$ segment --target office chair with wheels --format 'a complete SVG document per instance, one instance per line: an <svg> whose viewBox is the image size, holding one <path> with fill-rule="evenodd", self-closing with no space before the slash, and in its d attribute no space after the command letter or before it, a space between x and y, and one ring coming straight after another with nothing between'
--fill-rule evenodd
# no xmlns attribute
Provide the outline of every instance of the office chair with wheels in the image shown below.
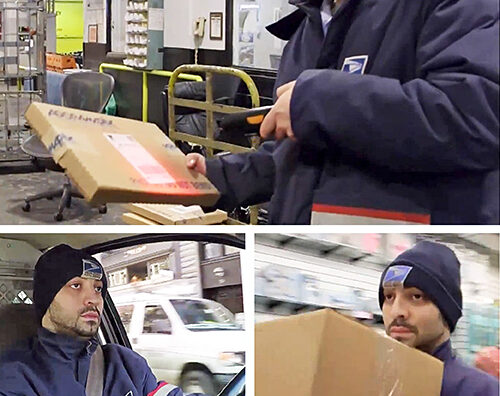
<svg viewBox="0 0 500 396"><path fill-rule="evenodd" d="M91 111L101 113L104 109L114 89L114 80L112 76L104 73L92 72L79 72L68 75L63 81L62 86L62 102L64 106L77 109ZM83 198L82 194L72 185L68 177L65 175L65 181L62 187L25 198L24 211L29 212L31 208L30 202L42 199L52 199L56 197L61 197L57 211L54 216L55 221L62 221L64 208L70 208L72 197ZM58 172L64 172L64 169L54 162L51 155L40 140L37 135L31 135L23 144L21 148L26 153L32 157L34 161L48 169ZM107 209L105 204L99 207L99 213L106 213Z"/></svg>

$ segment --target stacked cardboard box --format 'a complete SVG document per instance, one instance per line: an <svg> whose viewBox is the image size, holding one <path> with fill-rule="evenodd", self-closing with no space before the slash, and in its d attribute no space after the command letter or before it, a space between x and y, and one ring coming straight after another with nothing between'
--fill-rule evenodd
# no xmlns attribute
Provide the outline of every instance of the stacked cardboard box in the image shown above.
<svg viewBox="0 0 500 396"><path fill-rule="evenodd" d="M124 206L130 211L123 214L123 219L127 224L138 225L195 225L220 224L227 220L227 213L221 210L205 213L200 206L191 206L156 204L128 204Z"/></svg>
<svg viewBox="0 0 500 396"><path fill-rule="evenodd" d="M64 55L53 53L46 53L46 66L47 70L63 73L64 69L76 69L76 62L74 57L69 55Z"/></svg>
<svg viewBox="0 0 500 396"><path fill-rule="evenodd" d="M324 396L328 395L353 396L439 396L442 383L443 363L431 356L377 333L371 329L331 310L323 310L257 324L255 338L255 373L256 395L261 396Z"/></svg>

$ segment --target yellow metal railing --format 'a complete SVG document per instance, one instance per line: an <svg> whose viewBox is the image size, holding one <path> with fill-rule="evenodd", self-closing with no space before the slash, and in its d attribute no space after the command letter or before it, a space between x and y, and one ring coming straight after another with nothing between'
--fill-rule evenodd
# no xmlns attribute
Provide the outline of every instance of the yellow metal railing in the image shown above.
<svg viewBox="0 0 500 396"><path fill-rule="evenodd" d="M131 67L123 65L118 64L102 63L99 67L99 71L102 73L106 69L110 69L114 70L138 73L142 73L142 121L147 122L148 120L148 75L153 75L165 77L171 79L174 73L175 72L160 70L147 70L135 69ZM202 77L198 75L186 74L182 74L175 77L188 81L202 81Z"/></svg>
<svg viewBox="0 0 500 396"><path fill-rule="evenodd" d="M241 107L214 103L212 80L214 74L218 74L231 75L240 78L246 85L251 97L252 108L260 107L260 99L257 87L251 77L243 71L238 69L226 67L206 65L182 65L175 69L169 81L168 98L169 136L174 141L179 140L201 145L205 147L207 152L207 156L210 157L214 155L214 150L228 151L234 153L238 153L252 151L256 149L260 143L259 137L253 137L251 140L251 147L245 147L216 140L214 136L215 126L215 122L214 113L230 114L248 110L249 109ZM177 131L176 124L175 106L187 107L202 110L206 112L206 137L195 136ZM185 99L175 97L175 92L174 88L176 81L185 73L201 73L205 74L206 88L205 101ZM250 209L250 224L257 224L258 216L258 206L252 206ZM233 220L229 220L229 224Z"/></svg>
<svg viewBox="0 0 500 396"><path fill-rule="evenodd" d="M252 107L260 107L260 98L256 85L250 76L242 70L227 67L204 65L182 65L175 69L169 81L168 98L169 136L174 141L179 140L201 145L207 148L207 157L213 156L214 149L236 153L254 150L260 144L259 139L253 139L251 148L215 140L214 136L215 124L214 113L220 113L227 114L241 112L249 109L241 107L214 103L213 93L212 78L214 74L220 74L231 75L240 78L246 85L251 96ZM176 123L175 106L187 107L202 110L206 112L206 137L195 136L185 133L176 130ZM174 85L177 81L185 73L203 73L206 77L206 100L204 101L185 99L175 97Z"/></svg>

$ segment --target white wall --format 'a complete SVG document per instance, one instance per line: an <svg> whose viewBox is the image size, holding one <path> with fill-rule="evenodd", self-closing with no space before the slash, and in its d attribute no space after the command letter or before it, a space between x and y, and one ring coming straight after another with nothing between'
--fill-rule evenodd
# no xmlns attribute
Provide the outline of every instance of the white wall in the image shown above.
<svg viewBox="0 0 500 396"><path fill-rule="evenodd" d="M84 19L84 35L83 42L88 44L88 25L98 24L98 42L105 44L107 41L106 9L106 0L85 0L84 3L83 17Z"/></svg>
<svg viewBox="0 0 500 396"><path fill-rule="evenodd" d="M203 17L206 19L205 30L205 35L200 45L200 49L220 50L223 51L226 49L225 43L226 9L226 0L164 0L165 15L164 22L164 47L195 49L195 41L193 33L193 23L197 17ZM223 36L222 40L210 40L210 23L209 14L212 12L219 12L223 13Z"/></svg>
<svg viewBox="0 0 500 396"><path fill-rule="evenodd" d="M126 25L125 17L126 15L127 0L113 0L111 7L111 16L112 20L111 25L111 50L114 52L125 52Z"/></svg>

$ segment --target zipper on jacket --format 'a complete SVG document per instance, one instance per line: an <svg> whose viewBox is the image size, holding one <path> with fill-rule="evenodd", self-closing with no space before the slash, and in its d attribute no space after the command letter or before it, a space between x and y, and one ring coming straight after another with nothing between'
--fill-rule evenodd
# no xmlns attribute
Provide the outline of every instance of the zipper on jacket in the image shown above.
<svg viewBox="0 0 500 396"><path fill-rule="evenodd" d="M86 348L87 352L87 356L88 355L90 356L92 353L90 348L92 347L92 342L90 341L88 341L88 344Z"/></svg>

